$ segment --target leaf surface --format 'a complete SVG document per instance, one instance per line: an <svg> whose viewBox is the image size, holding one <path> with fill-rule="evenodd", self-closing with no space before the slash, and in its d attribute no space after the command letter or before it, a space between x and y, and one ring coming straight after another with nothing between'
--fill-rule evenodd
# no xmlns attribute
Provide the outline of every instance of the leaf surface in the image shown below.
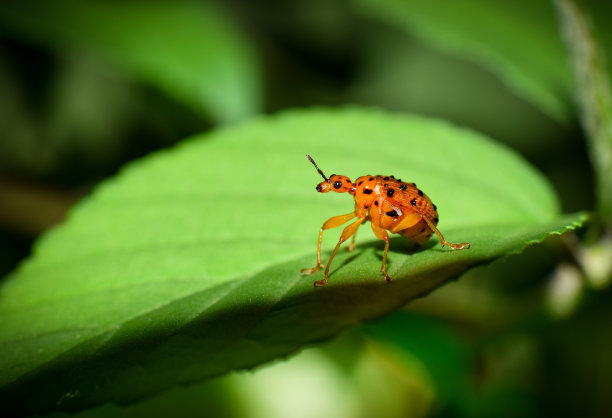
<svg viewBox="0 0 612 418"><path fill-rule="evenodd" d="M159 152L133 163L76 206L65 223L37 241L33 255L5 280L0 292L0 406L23 413L54 409L76 410L109 401L130 402L181 383L197 381L290 354L306 344L329 338L348 326L384 314L428 292L472 267L521 250L526 246L581 225L586 215L560 215L555 195L546 180L515 153L474 132L458 128L442 121L357 108L294 111L196 137L171 150ZM328 176L336 172L353 178L367 174L391 174L416 183L438 206L441 230L450 242L470 241L471 250L449 251L432 239L421 251L409 252L403 238L392 238L388 268L393 281L387 284L379 273L383 246L364 225L358 235L358 247L351 253L342 251L333 262L329 285L314 289L312 283L323 275L300 276L299 269L314 265L317 232L324 219L353 210L350 194L318 194L314 188L321 179L305 157L308 151ZM324 249L329 250L337 239L340 227L324 236Z"/></svg>

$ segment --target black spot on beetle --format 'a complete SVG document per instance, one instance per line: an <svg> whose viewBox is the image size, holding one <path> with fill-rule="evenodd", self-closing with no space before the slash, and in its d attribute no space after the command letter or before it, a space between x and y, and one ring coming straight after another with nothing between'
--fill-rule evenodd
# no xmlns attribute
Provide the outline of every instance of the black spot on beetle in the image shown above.
<svg viewBox="0 0 612 418"><path fill-rule="evenodd" d="M373 203L377 206L380 204L378 203L380 202L376 201Z"/></svg>
<svg viewBox="0 0 612 418"><path fill-rule="evenodd" d="M386 189L388 187L388 183L384 183L383 185Z"/></svg>
<svg viewBox="0 0 612 418"><path fill-rule="evenodd" d="M364 181L360 181L358 184L359 187L363 182Z"/></svg>
<svg viewBox="0 0 612 418"><path fill-rule="evenodd" d="M398 182L402 182L402 180L401 179L397 179Z"/></svg>
<svg viewBox="0 0 612 418"><path fill-rule="evenodd" d="M372 181L374 180L374 177L371 177L367 180Z"/></svg>
<svg viewBox="0 0 612 418"><path fill-rule="evenodd" d="M336 189L338 189L342 186L342 182L340 181L336 181L333 183L333 187Z"/></svg>
<svg viewBox="0 0 612 418"><path fill-rule="evenodd" d="M383 179L384 181L388 181L389 179L388 175L387 177L386 175Z"/></svg>
<svg viewBox="0 0 612 418"><path fill-rule="evenodd" d="M368 189L364 189L363 192L365 194L371 194L373 191L374 190Z"/></svg>
<svg viewBox="0 0 612 418"><path fill-rule="evenodd" d="M390 210L392 211L386 212L386 215L394 218L397 218L398 216L397 212L394 210Z"/></svg>
<svg viewBox="0 0 612 418"><path fill-rule="evenodd" d="M416 206L417 204L417 200L418 199L414 198L410 201L410 203L412 206Z"/></svg>
<svg viewBox="0 0 612 418"><path fill-rule="evenodd" d="M419 196L423 196L423 194L422 190L418 190L418 192Z"/></svg>
<svg viewBox="0 0 612 418"><path fill-rule="evenodd" d="M433 206L434 211L437 211L437 207L434 203Z"/></svg>
<svg viewBox="0 0 612 418"><path fill-rule="evenodd" d="M406 184L402 184L399 188L400 190L405 191L407 189L407 185Z"/></svg>
<svg viewBox="0 0 612 418"><path fill-rule="evenodd" d="M436 216L433 220L433 222L437 224L439 220L438 216L437 218Z"/></svg>
<svg viewBox="0 0 612 418"><path fill-rule="evenodd" d="M411 183L413 187L417 187L416 183L412 182L414 183Z"/></svg>
<svg viewBox="0 0 612 418"><path fill-rule="evenodd" d="M387 195L388 197L392 197L394 194L395 190L391 188L387 190Z"/></svg>

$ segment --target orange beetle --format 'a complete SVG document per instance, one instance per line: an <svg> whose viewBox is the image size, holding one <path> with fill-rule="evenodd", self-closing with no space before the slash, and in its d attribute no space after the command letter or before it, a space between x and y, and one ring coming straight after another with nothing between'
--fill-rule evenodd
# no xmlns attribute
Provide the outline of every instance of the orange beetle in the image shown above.
<svg viewBox="0 0 612 418"><path fill-rule="evenodd" d="M355 197L354 211L348 214L333 217L327 220L320 229L317 250L317 263L315 267L302 269L302 274L312 274L323 267L321 259L321 245L324 230L337 227L356 217L356 221L345 227L337 244L332 253L325 269L324 278L314 282L315 287L327 284L330 265L341 244L353 235L349 250L353 250L355 243L355 234L359 226L367 220L371 221L372 230L377 237L385 242L381 271L387 281L391 280L386 270L387 255L389 246L389 235L387 231L399 234L419 244L426 243L435 232L443 246L448 246L452 249L470 249L470 243L453 244L446 241L436 226L439 220L436 205L413 183L403 182L393 176L369 175L359 177L353 183L347 176L333 175L327 178L308 154L306 156L325 180L316 186L316 190L321 193L332 191L339 193L347 192Z"/></svg>

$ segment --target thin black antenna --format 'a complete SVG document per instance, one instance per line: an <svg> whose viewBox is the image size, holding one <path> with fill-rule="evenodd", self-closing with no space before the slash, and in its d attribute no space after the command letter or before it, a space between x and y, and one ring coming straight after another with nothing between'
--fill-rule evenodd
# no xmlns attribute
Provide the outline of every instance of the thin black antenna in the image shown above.
<svg viewBox="0 0 612 418"><path fill-rule="evenodd" d="M310 155L306 154L306 156L308 159L315 167L319 173L324 179L325 181L329 181L327 177L323 174L322 170L318 168L318 167Z"/></svg>

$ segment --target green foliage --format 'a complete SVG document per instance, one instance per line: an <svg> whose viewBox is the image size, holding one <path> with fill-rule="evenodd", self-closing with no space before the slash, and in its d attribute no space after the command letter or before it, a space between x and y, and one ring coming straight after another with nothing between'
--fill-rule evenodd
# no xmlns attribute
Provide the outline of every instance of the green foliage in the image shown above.
<svg viewBox="0 0 612 418"><path fill-rule="evenodd" d="M439 2L423 0L355 0L365 14L377 17L461 57L474 60L495 73L520 95L530 101L557 120L567 120L571 114L571 92L572 80L558 32L554 9L548 2L512 1L463 0L448 2Z"/></svg>
<svg viewBox="0 0 612 418"><path fill-rule="evenodd" d="M47 45L53 49L98 55L105 58L130 75L158 87L170 96L219 122L234 121L259 112L261 104L260 79L257 60L250 44L220 9L209 2L123 2L62 0L53 2L27 0L23 1L3 1L0 5L0 21L4 27L36 43Z"/></svg>
<svg viewBox="0 0 612 418"><path fill-rule="evenodd" d="M470 359L468 348L448 327L436 320L407 313L400 312L386 317L380 321L364 326L364 330L378 340L386 343L400 353L418 358L427 368L428 372L437 388L436 392L439 397L453 403L457 404L468 397L467 389ZM413 338L416 334L420 338Z"/></svg>
<svg viewBox="0 0 612 418"><path fill-rule="evenodd" d="M583 124L587 132L595 174L598 200L599 205L598 211L602 221L612 230L612 92L610 87L609 72L606 66L603 47L593 34L586 15L573 1L557 0L556 4L559 12L561 25L565 36L577 85L576 95L582 111Z"/></svg>
<svg viewBox="0 0 612 418"><path fill-rule="evenodd" d="M46 234L36 245L33 256L3 283L0 302L1 406L31 412L56 408L74 410L108 401L129 402L175 385L254 366L333 335L352 324L384 314L428 292L472 267L521 250L526 246L583 224L584 214L561 216L555 196L547 181L513 152L474 132L437 120L354 108L341 110L323 109L291 112L193 138L172 150L160 152L127 166L116 178L106 181L72 211L66 223ZM332 266L329 285L314 289L311 283L321 275L300 276L299 269L314 264L317 229L326 218L353 210L350 195L318 195L313 188L321 179L303 155L308 151L327 174L339 173L354 177L367 174L392 174L417 183L439 207L441 230L449 241L469 241L471 250L449 251L433 241L422 250L408 254L401 238L392 239L388 271L394 280L387 284L379 273L382 246L363 228L356 251L339 255ZM337 230L324 236L325 249L336 243Z"/></svg>

